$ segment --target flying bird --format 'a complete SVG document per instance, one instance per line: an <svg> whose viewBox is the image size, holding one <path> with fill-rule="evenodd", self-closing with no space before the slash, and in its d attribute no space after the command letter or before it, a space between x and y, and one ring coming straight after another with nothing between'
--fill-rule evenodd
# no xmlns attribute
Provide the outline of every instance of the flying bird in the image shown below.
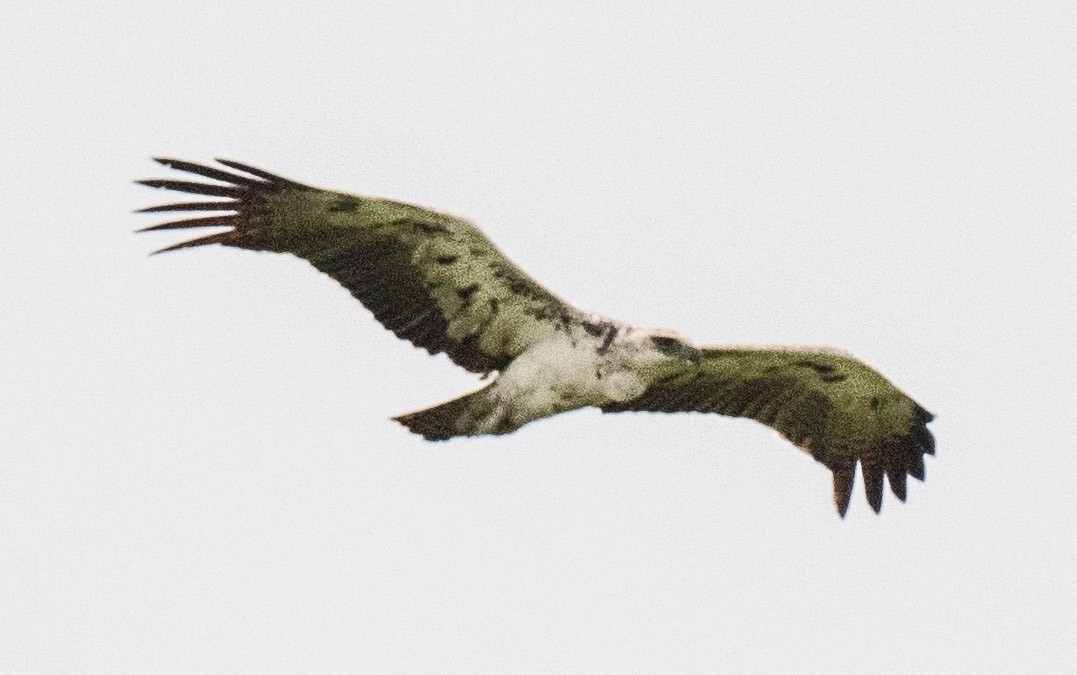
<svg viewBox="0 0 1077 675"><path fill-rule="evenodd" d="M577 309L549 292L503 255L479 229L461 218L409 204L314 188L232 160L216 160L228 170L160 157L159 163L215 182L155 179L137 181L148 186L216 199L154 206L139 212L208 212L200 216L159 224L139 231L228 226L229 230L170 246L160 252L213 244L299 256L346 288L386 329L432 354L442 353L465 370L495 377L481 389L444 403L393 418L427 440L512 432L532 421L590 405L604 412L709 412L753 419L773 428L832 471L835 505L843 518L848 507L857 465L861 467L868 503L877 514L881 508L884 477L898 499L906 499L906 476L924 480L924 454L934 454L934 438L926 426L933 416L876 371L847 354L832 349L698 345L673 331L644 329Z"/></svg>

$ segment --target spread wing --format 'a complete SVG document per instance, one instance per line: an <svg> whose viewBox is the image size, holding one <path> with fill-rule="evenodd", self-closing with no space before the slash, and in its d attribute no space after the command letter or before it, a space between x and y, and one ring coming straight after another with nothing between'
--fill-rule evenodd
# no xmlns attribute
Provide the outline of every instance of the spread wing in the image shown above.
<svg viewBox="0 0 1077 675"><path fill-rule="evenodd" d="M906 495L906 474L924 480L924 454L934 454L934 438L925 425L934 417L874 370L849 356L825 351L765 348L704 348L698 371L687 372L654 384L636 399L604 406L602 411L713 412L730 416L752 418L775 429L833 471L835 505L844 518L850 498L857 462L861 464L868 502L876 513L881 509L884 473L894 494L904 502Z"/></svg>
<svg viewBox="0 0 1077 675"><path fill-rule="evenodd" d="M219 183L156 179L137 181L147 186L226 199L151 206L142 212L198 212L204 215L156 225L145 230L227 226L233 229L161 249L165 251L212 244L292 254L304 259L348 289L387 329L432 353L444 352L457 364L473 372L500 370L529 346L587 317L542 288L496 249L478 229L463 219L397 202L317 189L233 161L217 160L233 172L177 160L157 159L162 165L208 178Z"/></svg>

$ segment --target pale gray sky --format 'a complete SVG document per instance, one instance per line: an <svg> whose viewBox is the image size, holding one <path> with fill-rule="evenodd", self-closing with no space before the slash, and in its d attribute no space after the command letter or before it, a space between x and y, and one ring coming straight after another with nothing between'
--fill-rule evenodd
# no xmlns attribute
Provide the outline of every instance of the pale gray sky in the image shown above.
<svg viewBox="0 0 1077 675"><path fill-rule="evenodd" d="M7 3L0 12L0 289L0 671L713 671L717 669L816 671L1069 671L1077 660L1074 374L1077 230L1077 7L1071 3L700 3L556 5L351 3ZM537 280L582 308L712 342L821 344L850 349L935 413L938 453L904 505L888 494L880 517L870 512L859 484L846 520L834 514L830 473L760 424L716 417L575 413L536 423L509 437L425 444L388 418L474 389L475 378L392 337L340 287L294 258L213 248L147 257L179 237L131 232L156 221L130 212L163 199L132 179L168 175L148 157L233 158L313 184L415 202L468 216Z"/></svg>

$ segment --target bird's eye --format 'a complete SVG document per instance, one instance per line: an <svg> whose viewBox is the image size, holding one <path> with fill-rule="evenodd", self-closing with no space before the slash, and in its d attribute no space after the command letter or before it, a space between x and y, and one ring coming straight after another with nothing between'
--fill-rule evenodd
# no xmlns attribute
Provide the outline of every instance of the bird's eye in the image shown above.
<svg viewBox="0 0 1077 675"><path fill-rule="evenodd" d="M656 336L651 338L652 344L658 349L664 352L670 353L679 351L681 349L682 345L681 341L677 338L665 336Z"/></svg>

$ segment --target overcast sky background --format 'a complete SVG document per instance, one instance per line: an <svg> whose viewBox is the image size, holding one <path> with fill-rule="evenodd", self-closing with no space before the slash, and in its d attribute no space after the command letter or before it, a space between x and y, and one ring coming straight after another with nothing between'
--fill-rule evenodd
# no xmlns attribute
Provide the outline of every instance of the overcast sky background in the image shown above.
<svg viewBox="0 0 1077 675"><path fill-rule="evenodd" d="M794 668L801 671L1069 670L1077 660L1077 524L1074 404L1077 225L1077 6L1067 2L864 3L779 2L554 5L351 3L104 3L7 3L0 12L0 483L0 671L485 670L641 671ZM130 181L170 175L148 157L233 158L316 185L410 201L468 216L533 277L579 307L636 323L677 329L702 342L821 344L850 349L934 413L938 453L904 505L887 493L881 517L869 511L859 482L846 520L833 512L830 472L759 424L713 416L575 413L536 423L508 437L425 444L388 418L477 388L475 378L392 337L340 287L299 260L214 247L148 258L185 234L131 234L159 220L131 211L170 199Z"/></svg>

